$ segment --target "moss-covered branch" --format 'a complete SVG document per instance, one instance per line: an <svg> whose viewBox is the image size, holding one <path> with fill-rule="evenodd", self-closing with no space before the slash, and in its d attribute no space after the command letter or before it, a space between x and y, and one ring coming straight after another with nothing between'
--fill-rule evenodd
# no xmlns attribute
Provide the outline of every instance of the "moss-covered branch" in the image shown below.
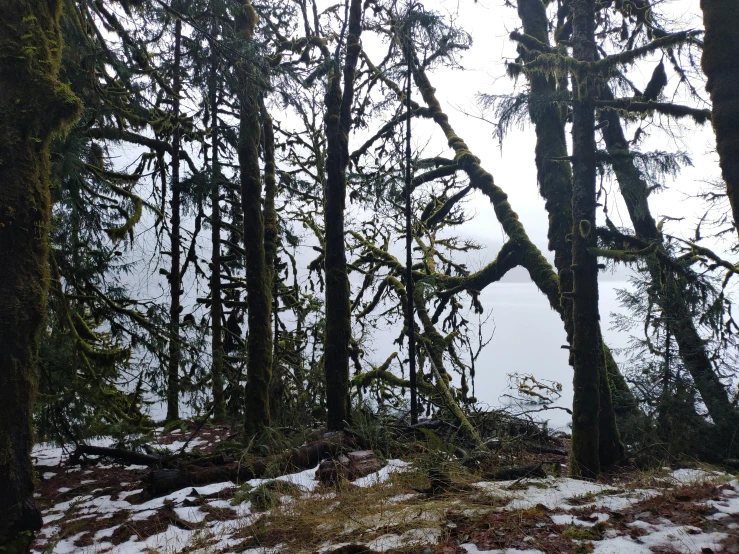
<svg viewBox="0 0 739 554"><path fill-rule="evenodd" d="M638 101L626 98L607 100L601 99L595 101L595 107L602 109L611 109L631 113L647 114L650 113L657 113L677 119L688 117L692 118L697 124L704 124L711 120L711 111L706 109L700 109L671 103L651 101Z"/></svg>
<svg viewBox="0 0 739 554"><path fill-rule="evenodd" d="M547 297L553 309L560 311L559 288L558 278L552 267L536 246L530 240L516 213L512 208L504 191L494 183L493 176L482 168L478 159L470 151L468 146L455 132L449 122L448 116L444 113L424 70L414 63L414 78L423 98L433 115L434 120L444 133L450 147L455 151L455 159L460 168L468 175L471 186L486 195L492 203L497 218L506 233L520 253L520 264L526 268L534 282Z"/></svg>
<svg viewBox="0 0 739 554"><path fill-rule="evenodd" d="M380 367L374 368L370 371L356 375L352 380L351 384L353 388L366 388L372 383L379 380L391 386L398 388L409 388L411 382L398 376L389 371L389 367L393 360L397 359L398 353L394 351L390 356ZM428 396L432 396L435 391L434 387L423 379L419 379L417 383L419 391Z"/></svg>
<svg viewBox="0 0 739 554"><path fill-rule="evenodd" d="M580 60L552 50L539 55L533 60L521 68L526 73L537 72L559 77L568 73L572 73L583 78L587 76L610 76L614 69L620 66L631 63L653 52L679 45L694 42L703 31L684 31L663 36L654 40L646 45L619 53L607 56L598 60Z"/></svg>

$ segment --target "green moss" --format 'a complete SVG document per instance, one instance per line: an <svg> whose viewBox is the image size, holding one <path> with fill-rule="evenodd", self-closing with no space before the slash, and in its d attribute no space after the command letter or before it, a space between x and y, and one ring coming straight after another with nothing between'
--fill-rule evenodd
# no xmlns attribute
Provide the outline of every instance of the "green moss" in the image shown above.
<svg viewBox="0 0 739 554"><path fill-rule="evenodd" d="M242 10L235 16L235 23L237 30L244 39L249 40L253 39L256 28L259 18L250 0L246 0L242 5Z"/></svg>
<svg viewBox="0 0 739 554"><path fill-rule="evenodd" d="M603 539L606 527L603 522L599 522L592 527L585 527L569 526L562 532L562 536L571 540L588 541L597 541Z"/></svg>
<svg viewBox="0 0 739 554"><path fill-rule="evenodd" d="M134 206L134 211L121 226L106 229L106 232L113 241L117 241L124 240L128 235L132 233L134 226L140 221L143 210L143 200L136 196L133 198Z"/></svg>
<svg viewBox="0 0 739 554"><path fill-rule="evenodd" d="M33 502L33 475L30 458L32 435L30 425L31 411L37 386L37 371L35 365L39 334L45 316L49 282L48 257L48 235L51 203L49 191L50 160L49 145L53 138L69 129L81 111L81 105L68 86L58 81L62 42L59 20L62 4L59 0L41 1L6 0L0 3L0 86L4 99L0 108L0 259L13 262L0 265L0 368L0 421L4 421L0 436L0 480L3 484L3 493L0 498L0 542L9 552L24 552L33 537L33 524L23 512L24 502Z"/></svg>

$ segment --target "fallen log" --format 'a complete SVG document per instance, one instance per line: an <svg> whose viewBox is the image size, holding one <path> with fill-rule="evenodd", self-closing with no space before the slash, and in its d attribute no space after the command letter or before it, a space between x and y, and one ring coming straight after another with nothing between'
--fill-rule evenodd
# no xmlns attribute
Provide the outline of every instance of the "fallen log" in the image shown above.
<svg viewBox="0 0 739 554"><path fill-rule="evenodd" d="M128 464L145 465L150 466L159 465L161 461L160 457L156 455L142 453L124 449L94 446L79 444L70 458L69 463L77 463L83 455L90 455L111 458Z"/></svg>
<svg viewBox="0 0 739 554"><path fill-rule="evenodd" d="M309 469L318 465L320 461L337 455L345 450L355 448L355 443L343 433L328 433L320 440L275 455L247 460L235 460L219 465L213 465L209 467L202 467L191 463L179 468L153 470L142 478L147 493L154 498L190 486L198 486L227 481L238 483L262 477L270 470L279 467L286 473L298 470Z"/></svg>
<svg viewBox="0 0 739 554"><path fill-rule="evenodd" d="M502 468L493 472L484 474L483 478L488 480L499 481L512 480L530 477L547 477L546 473L543 468L541 463L530 466L517 466Z"/></svg>
<svg viewBox="0 0 739 554"><path fill-rule="evenodd" d="M566 451L562 449L555 448L537 445L527 444L523 447L526 450L533 453L545 454L549 454L561 456L566 456L568 455Z"/></svg>
<svg viewBox="0 0 739 554"><path fill-rule="evenodd" d="M365 450L361 451L348 452L346 455L342 454L332 459L322 461L319 466L316 472L316 478L323 483L328 485L337 483L344 479L349 481L353 481L359 478L378 471L386 465L386 461L380 460L374 452Z"/></svg>

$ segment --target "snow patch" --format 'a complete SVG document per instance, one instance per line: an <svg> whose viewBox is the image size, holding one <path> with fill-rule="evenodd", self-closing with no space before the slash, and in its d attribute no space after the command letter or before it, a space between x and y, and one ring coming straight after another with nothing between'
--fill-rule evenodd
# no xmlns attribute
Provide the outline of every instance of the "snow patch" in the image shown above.
<svg viewBox="0 0 739 554"><path fill-rule="evenodd" d="M308 491L312 491L316 489L320 483L315 477L315 474L319 466L314 468L295 473L283 475L274 479L264 478L257 478L249 480L248 484L255 488L266 483L273 481L281 481L290 483Z"/></svg>
<svg viewBox="0 0 739 554"><path fill-rule="evenodd" d="M554 514L549 516L556 525L574 525L582 527L592 527L598 523L609 519L609 515L607 514L595 512L590 516L597 519L594 521L588 521L580 519L570 514Z"/></svg>
<svg viewBox="0 0 739 554"><path fill-rule="evenodd" d="M530 549L528 550L510 549L500 550L501 549L494 550L479 550L477 546L471 543L461 544L462 549L463 547L468 554L543 554L543 552L539 550Z"/></svg>
<svg viewBox="0 0 739 554"><path fill-rule="evenodd" d="M353 483L357 486L362 487L369 487L384 482L394 473L399 473L408 470L412 464L398 459L388 460L387 465L378 471L355 480Z"/></svg>
<svg viewBox="0 0 739 554"><path fill-rule="evenodd" d="M682 468L671 472L669 478L678 483L687 485L706 482L713 483L719 482L730 476L726 473L718 471L709 471L698 469Z"/></svg>
<svg viewBox="0 0 739 554"><path fill-rule="evenodd" d="M380 552L407 547L413 545L432 544L436 544L439 540L441 533L440 529L424 528L410 530L400 535L391 533L383 535L374 539L366 544L367 548Z"/></svg>

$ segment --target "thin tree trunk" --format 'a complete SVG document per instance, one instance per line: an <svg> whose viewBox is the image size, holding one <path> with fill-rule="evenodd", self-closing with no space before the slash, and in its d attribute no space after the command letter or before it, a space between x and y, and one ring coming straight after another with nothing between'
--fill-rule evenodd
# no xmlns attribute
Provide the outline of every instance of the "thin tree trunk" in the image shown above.
<svg viewBox="0 0 739 554"><path fill-rule="evenodd" d="M224 394L223 359L224 355L222 322L223 312L221 293L221 251L220 247L221 227L220 188L221 174L219 156L220 143L219 139L218 98L218 57L215 47L211 45L213 49L210 69L211 73L209 85L211 117L212 162L211 173L212 185L211 198L212 212L211 219L212 241L211 280L212 365L211 372L214 408L213 415L215 421L223 421L226 417ZM217 32L214 21L213 33Z"/></svg>
<svg viewBox="0 0 739 554"><path fill-rule="evenodd" d="M327 144L327 179L325 195L325 262L326 284L325 311L326 325L324 347L324 366L326 379L327 423L330 430L341 430L350 416L349 385L349 343L351 334L350 295L345 246L344 216L346 192L346 170L349 162L348 137L350 129L356 67L361 47L359 41L361 33L362 0L352 0L350 4L346 53L343 71L344 89L342 94L341 74L335 60L330 70L325 103L326 108L325 121Z"/></svg>
<svg viewBox="0 0 739 554"><path fill-rule="evenodd" d="M171 224L171 256L170 285L171 296L170 305L170 327L168 373L167 402L167 420L172 421L179 419L179 367L181 356L180 323L180 296L181 286L180 263L180 150L180 97L181 84L180 80L181 48L181 20L177 19L175 23L175 33L173 81L173 109L174 127L172 148L171 207L172 211Z"/></svg>
<svg viewBox="0 0 739 554"><path fill-rule="evenodd" d="M275 140L272 119L262 99L260 103L260 113L264 136L263 145L264 167L264 205L263 209L264 221L265 260L269 277L269 286L271 290L273 326L272 381L271 392L281 391L282 387L275 387L275 380L279 379L279 358L278 353L279 335L279 304L276 269L279 240L278 220L275 202L277 193L275 154ZM280 394L272 394L270 400L271 412L279 417Z"/></svg>
<svg viewBox="0 0 739 554"><path fill-rule="evenodd" d="M723 177L727 187L727 194L732 210L733 222L739 232L739 59L736 54L739 50L739 3L735 0L701 0L705 30L704 46L701 65L707 78L707 88L713 104L712 111L712 120Z"/></svg>
<svg viewBox="0 0 739 554"><path fill-rule="evenodd" d="M0 169L0 314L0 547L8 554L28 553L36 531L41 527L41 516L33 500L34 473L30 457L33 440L31 420L37 381L36 359L39 333L44 323L49 283L48 254L48 236L51 206L49 145L52 137L61 129L70 127L80 113L80 103L67 86L57 80L62 48L62 40L59 22L62 4L59 0L39 1L3 0L0 4ZM26 55L32 48L34 55Z"/></svg>
<svg viewBox="0 0 739 554"><path fill-rule="evenodd" d="M595 114L593 102L593 79L581 74L576 76L577 91L573 111L573 164L572 225L573 319L574 389L572 435L571 474L576 477L595 477L600 473L599 440L600 395L599 391L600 371L603 355L599 333L597 258L589 253L588 248L595 245L596 179L596 167ZM572 0L571 7L573 18L573 56L580 61L593 61L596 54L594 39L595 17L595 0Z"/></svg>
<svg viewBox="0 0 739 554"><path fill-rule="evenodd" d="M246 267L246 288L248 307L247 370L247 383L245 393L245 430L247 438L259 432L270 424L269 388L272 370L271 299L270 269L266 261L264 216L262 212L262 185L259 161L260 129L260 97L262 93L258 76L260 71L257 63L249 62L243 65L240 71L240 118L238 151L242 192L242 206L244 218L244 243ZM244 36L250 41L253 37L253 26L244 30Z"/></svg>

